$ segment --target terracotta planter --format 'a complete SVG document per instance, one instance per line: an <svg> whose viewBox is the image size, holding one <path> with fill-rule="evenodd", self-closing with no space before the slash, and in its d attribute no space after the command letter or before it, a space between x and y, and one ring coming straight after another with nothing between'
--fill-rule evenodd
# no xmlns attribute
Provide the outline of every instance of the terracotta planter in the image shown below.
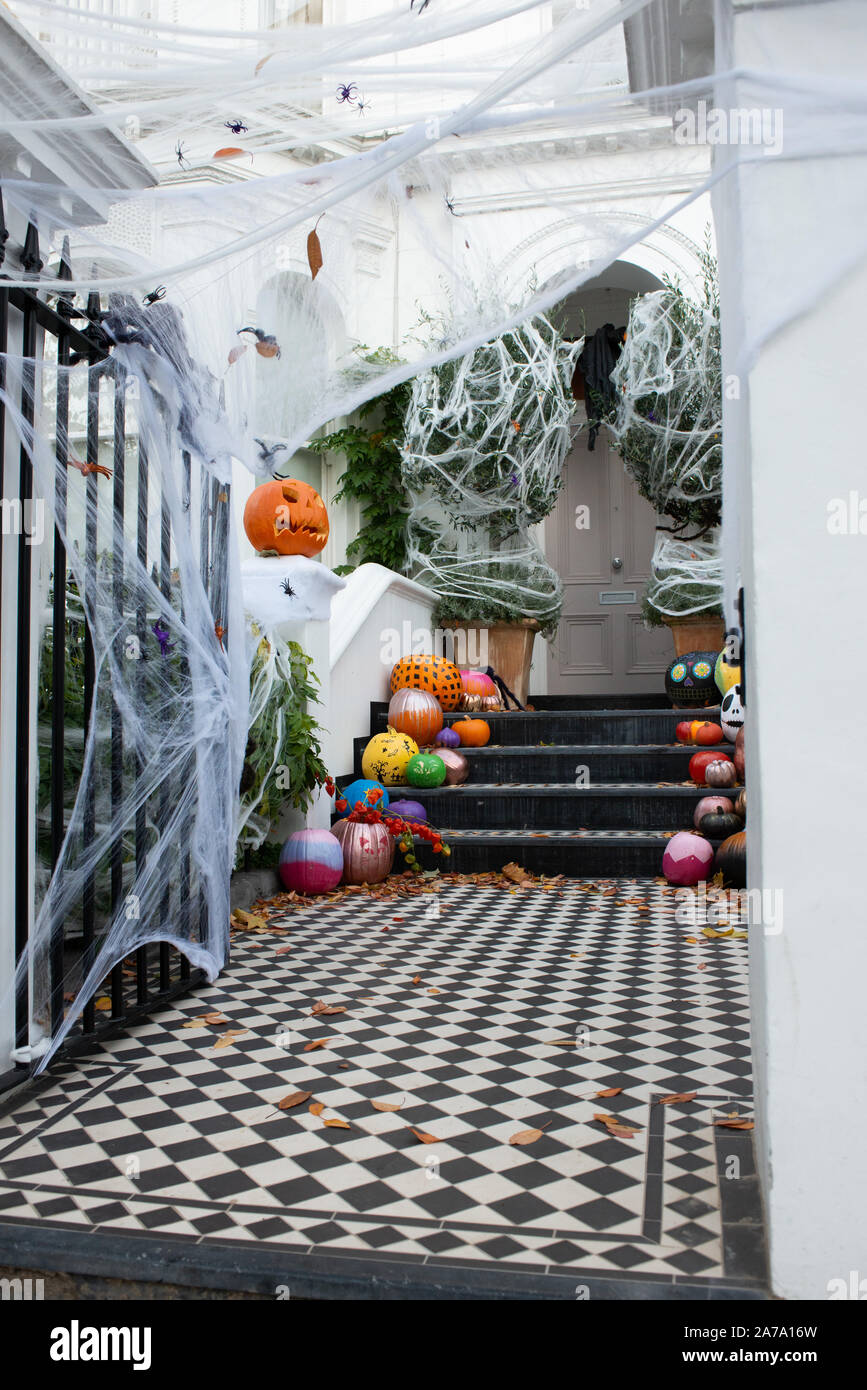
<svg viewBox="0 0 867 1390"><path fill-rule="evenodd" d="M539 630L538 621L531 619L525 619L510 623L497 623L485 629L474 623L447 623L442 625L458 633L463 633L486 631L488 663L501 678L522 705L526 704L535 635ZM464 650L475 650L468 637Z"/></svg>
<svg viewBox="0 0 867 1390"><path fill-rule="evenodd" d="M693 651L718 651L722 649L725 637L724 619L699 614L686 618L671 621L667 624L672 632L675 656L680 656Z"/></svg>

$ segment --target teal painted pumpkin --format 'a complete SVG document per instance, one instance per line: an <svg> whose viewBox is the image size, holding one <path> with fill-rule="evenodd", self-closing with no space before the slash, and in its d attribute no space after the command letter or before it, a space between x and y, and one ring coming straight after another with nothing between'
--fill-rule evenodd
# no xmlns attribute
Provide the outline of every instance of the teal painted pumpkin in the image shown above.
<svg viewBox="0 0 867 1390"><path fill-rule="evenodd" d="M437 787L443 784L446 778L446 767L442 758L435 754L429 754L419 753L410 758L405 769L406 780L409 785L417 787Z"/></svg>

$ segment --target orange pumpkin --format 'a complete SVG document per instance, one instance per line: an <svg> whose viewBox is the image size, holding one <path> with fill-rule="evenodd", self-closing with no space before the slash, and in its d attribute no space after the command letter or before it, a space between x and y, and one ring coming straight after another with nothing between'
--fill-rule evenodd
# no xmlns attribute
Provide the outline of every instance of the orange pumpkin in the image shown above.
<svg viewBox="0 0 867 1390"><path fill-rule="evenodd" d="M472 719L467 717L456 722L453 726L460 738L462 746L479 747L486 745L490 738L491 732L489 724L484 719Z"/></svg>
<svg viewBox="0 0 867 1390"><path fill-rule="evenodd" d="M698 745L712 745L722 742L724 736L721 728L718 724L707 721L693 721L691 725L691 741Z"/></svg>
<svg viewBox="0 0 867 1390"><path fill-rule="evenodd" d="M403 687L391 696L388 711L388 725L403 733L408 734L419 746L430 745L443 726L443 712L436 697L423 690Z"/></svg>
<svg viewBox="0 0 867 1390"><path fill-rule="evenodd" d="M317 490L297 479L283 479L262 484L251 493L244 510L243 525L249 541L257 551L276 551L281 555L300 555L312 557L323 549L329 537L329 524L325 505Z"/></svg>
<svg viewBox="0 0 867 1390"><path fill-rule="evenodd" d="M453 711L458 708L463 692L460 670L445 658L429 655L405 656L396 663L391 673L390 684L392 693L404 688L424 690L435 696L443 711Z"/></svg>

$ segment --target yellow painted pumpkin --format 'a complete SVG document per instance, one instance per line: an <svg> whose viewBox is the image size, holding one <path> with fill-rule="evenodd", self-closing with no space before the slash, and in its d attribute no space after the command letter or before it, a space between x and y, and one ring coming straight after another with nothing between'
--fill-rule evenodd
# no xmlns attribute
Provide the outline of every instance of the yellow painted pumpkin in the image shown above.
<svg viewBox="0 0 867 1390"><path fill-rule="evenodd" d="M435 696L444 712L458 709L463 693L463 685L459 669L445 658L431 655L412 655L401 658L392 669L390 685L392 693L402 688L422 689Z"/></svg>
<svg viewBox="0 0 867 1390"><path fill-rule="evenodd" d="M322 498L314 488L296 479L284 479L265 483L254 489L247 501L243 517L244 529L251 544L258 551L274 550L283 555L302 555L310 558L323 549L329 537L329 526L326 508Z"/></svg>
<svg viewBox="0 0 867 1390"><path fill-rule="evenodd" d="M406 766L410 758L420 753L418 746L412 738L389 727L387 732L376 735L367 743L362 759L362 769L364 777L378 781L385 785L398 785L403 783Z"/></svg>

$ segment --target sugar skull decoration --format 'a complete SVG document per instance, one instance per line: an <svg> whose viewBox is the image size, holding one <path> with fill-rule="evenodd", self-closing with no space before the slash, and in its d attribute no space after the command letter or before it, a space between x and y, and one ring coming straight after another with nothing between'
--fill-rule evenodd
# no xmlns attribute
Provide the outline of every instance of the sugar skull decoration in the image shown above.
<svg viewBox="0 0 867 1390"><path fill-rule="evenodd" d="M282 555L299 555L311 557L323 549L329 537L329 524L324 501L316 490L302 481L290 478L267 482L254 489L247 501L243 517L244 528L251 545L258 551L275 551Z"/></svg>
<svg viewBox="0 0 867 1390"><path fill-rule="evenodd" d="M670 665L665 675L666 694L676 707L706 706L716 702L718 694L714 679L714 670L717 654L711 651L695 651L676 658Z"/></svg>
<svg viewBox="0 0 867 1390"><path fill-rule="evenodd" d="M724 734L729 741L734 741L744 724L744 714L741 699L741 685L733 685L722 698L721 706L720 723Z"/></svg>

